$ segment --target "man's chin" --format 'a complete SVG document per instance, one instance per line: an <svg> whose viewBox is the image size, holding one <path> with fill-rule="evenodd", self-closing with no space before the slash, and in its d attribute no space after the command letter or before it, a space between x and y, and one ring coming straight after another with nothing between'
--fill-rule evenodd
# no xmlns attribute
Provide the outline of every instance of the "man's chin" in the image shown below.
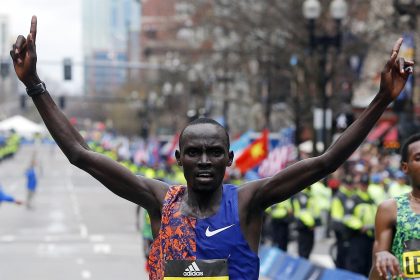
<svg viewBox="0 0 420 280"><path fill-rule="evenodd" d="M197 192L206 192L206 193L215 191L217 189L218 185L213 181L209 182L195 182L195 184L193 186L193 190Z"/></svg>

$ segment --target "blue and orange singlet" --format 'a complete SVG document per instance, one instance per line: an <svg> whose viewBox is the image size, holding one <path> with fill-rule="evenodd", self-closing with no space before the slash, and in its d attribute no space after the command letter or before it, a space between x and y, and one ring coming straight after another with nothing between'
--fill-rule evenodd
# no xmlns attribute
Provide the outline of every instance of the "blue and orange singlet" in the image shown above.
<svg viewBox="0 0 420 280"><path fill-rule="evenodd" d="M237 187L233 185L224 185L222 199L220 207L217 213L210 217L202 219L181 215L181 201L186 188L185 186L171 186L166 195L162 211L162 218L160 231L158 236L153 243L149 258L150 273L149 278L155 280L164 278L164 265L165 261L176 260L197 260L226 259L228 264L229 279L237 280L242 279L258 279L259 269L259 258L250 248L241 231L240 227L238 209L238 196Z"/></svg>

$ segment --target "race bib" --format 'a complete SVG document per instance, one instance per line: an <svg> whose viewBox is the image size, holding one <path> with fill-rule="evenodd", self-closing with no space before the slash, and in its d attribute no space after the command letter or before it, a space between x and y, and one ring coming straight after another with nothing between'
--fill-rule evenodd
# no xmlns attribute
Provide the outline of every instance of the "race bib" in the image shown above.
<svg viewBox="0 0 420 280"><path fill-rule="evenodd" d="M229 280L228 272L227 259L214 259L212 260L171 260L165 261L165 267L164 280L183 280L187 279L214 280Z"/></svg>
<svg viewBox="0 0 420 280"><path fill-rule="evenodd" d="M403 271L406 278L411 279L420 279L420 240L416 239L418 240L412 240L404 242L404 244L405 248L403 253L402 258Z"/></svg>

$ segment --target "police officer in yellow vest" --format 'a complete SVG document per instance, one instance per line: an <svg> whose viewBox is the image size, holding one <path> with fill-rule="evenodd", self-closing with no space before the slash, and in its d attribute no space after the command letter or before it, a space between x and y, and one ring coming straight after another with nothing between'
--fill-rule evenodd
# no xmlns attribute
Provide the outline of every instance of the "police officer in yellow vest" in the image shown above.
<svg viewBox="0 0 420 280"><path fill-rule="evenodd" d="M349 242L350 242L346 263L346 269L356 273L359 273L368 276L372 261L372 253L374 238L374 228L375 216L377 207L375 202L370 196L368 192L369 180L369 174L364 174L356 177L355 180L357 187L356 193L353 195L354 207L351 215L344 217L344 223L352 232Z"/></svg>
<svg viewBox="0 0 420 280"><path fill-rule="evenodd" d="M378 205L382 202L389 198L386 190L385 188L385 184L383 179L380 175L376 174L372 175L374 176L370 176L370 183L368 187L368 192L371 198L375 201L376 205Z"/></svg>
<svg viewBox="0 0 420 280"><path fill-rule="evenodd" d="M353 179L352 175L347 175L342 179L342 183L338 190L335 194L332 200L331 211L331 227L335 234L337 247L337 254L335 260L336 267L344 269L347 256L347 252L350 244L349 240L352 230L345 226L344 222L344 218L350 216L353 210L354 206L354 201L352 197L355 193Z"/></svg>
<svg viewBox="0 0 420 280"><path fill-rule="evenodd" d="M299 256L308 259L313 248L314 242L314 231L315 227L320 225L321 223L320 215L321 211L318 203L312 194L311 187L308 187L294 196L292 200L294 215L296 222L297 220L298 241L297 239L298 247L298 252Z"/></svg>
<svg viewBox="0 0 420 280"><path fill-rule="evenodd" d="M407 184L407 179L405 174L401 171L397 171L394 175L395 180L390 184L388 191L388 195L393 198L396 197L400 196L407 193L411 192L412 188L411 186Z"/></svg>
<svg viewBox="0 0 420 280"><path fill-rule="evenodd" d="M282 250L286 252L288 244L289 238L289 225L292 220L292 204L290 198L280 203L274 205L270 207L268 212L271 217L271 231L273 244Z"/></svg>

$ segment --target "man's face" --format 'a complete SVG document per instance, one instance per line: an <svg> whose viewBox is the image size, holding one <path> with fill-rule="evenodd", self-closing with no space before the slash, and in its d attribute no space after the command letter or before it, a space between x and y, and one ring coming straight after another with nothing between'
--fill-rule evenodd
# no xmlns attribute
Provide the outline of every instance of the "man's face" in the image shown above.
<svg viewBox="0 0 420 280"><path fill-rule="evenodd" d="M417 141L410 144L407 151L408 153L407 162L403 162L402 165L402 169L404 173L408 175L411 179L413 187L419 187L420 189L420 141Z"/></svg>
<svg viewBox="0 0 420 280"><path fill-rule="evenodd" d="M222 183L225 173L226 167L231 165L233 158L233 153L228 151L226 135L223 129L213 124L199 124L188 126L184 131L181 140L181 151L176 151L176 156L179 164L183 166L185 178L189 187L192 187L193 191L208 192L217 189Z"/></svg>

